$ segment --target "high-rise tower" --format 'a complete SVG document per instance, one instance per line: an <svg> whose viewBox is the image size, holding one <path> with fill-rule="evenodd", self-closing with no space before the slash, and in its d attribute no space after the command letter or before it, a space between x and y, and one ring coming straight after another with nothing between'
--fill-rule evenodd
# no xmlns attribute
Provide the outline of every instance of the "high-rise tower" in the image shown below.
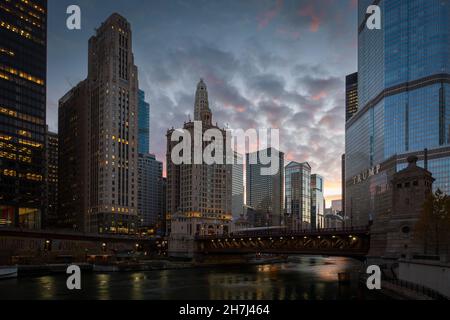
<svg viewBox="0 0 450 320"><path fill-rule="evenodd" d="M246 154L246 204L256 210L258 214L265 216L266 221L272 226L279 226L283 223L284 193L283 182L284 184L284 153L277 150L271 147L267 149L258 151L253 153ZM269 157L278 163L276 166L278 170L269 175L262 174L262 168L268 169L273 164L265 164L264 157Z"/></svg>
<svg viewBox="0 0 450 320"><path fill-rule="evenodd" d="M0 227L5 226L36 229L41 227L41 218L45 203L45 144L46 122L46 81L47 59L47 0L10 0L1 2L0 19Z"/></svg>
<svg viewBox="0 0 450 320"><path fill-rule="evenodd" d="M311 166L306 162L302 163L294 162L290 162L285 169L286 216L287 224L295 230L303 230L310 229L314 223L311 220Z"/></svg>
<svg viewBox="0 0 450 320"><path fill-rule="evenodd" d="M350 120L353 116L353 115L357 113L358 109L358 73L354 73L349 75L346 77L346 121Z"/></svg>
<svg viewBox="0 0 450 320"><path fill-rule="evenodd" d="M324 228L325 201L324 194L324 185L325 185L323 177L317 174L311 174L311 192L310 190L311 197L311 228L314 230Z"/></svg>
<svg viewBox="0 0 450 320"><path fill-rule="evenodd" d="M366 27L367 9L374 1L360 0L358 12L358 39L359 43L358 56L358 112L346 122L345 189L345 215L351 218L351 225L356 226L366 225L380 215L392 215L392 189L390 185L393 175L407 166L408 156L415 155L419 156L418 166L429 170L435 179L434 187L450 195L450 54L449 50L450 36L450 0L418 0L412 1L390 0L375 1L381 10L382 21L381 30L371 30Z"/></svg>
<svg viewBox="0 0 450 320"><path fill-rule="evenodd" d="M83 162L80 166L85 177L73 177L85 185L76 197L63 204L75 209L70 220L76 221L80 229L91 232L128 234L136 232L137 222L137 199L138 195L137 182L138 144L138 74L132 51L132 34L130 25L127 20L118 14L113 14L97 29L96 34L89 41L88 78L78 86L78 90L86 90L85 96L74 94L76 90L62 99L60 108L70 110L72 105L79 110L85 110L88 115L71 119L77 123L59 124L64 136L75 137L74 128L86 128L87 134L83 134L84 140L79 142L79 147L85 157L77 157L77 161ZM74 152L63 146L61 159L72 159L63 152ZM76 205L72 202L80 202L82 197L86 203ZM64 166L60 172L65 172Z"/></svg>
<svg viewBox="0 0 450 320"><path fill-rule="evenodd" d="M197 121L201 121L205 125L212 125L212 115L211 111L209 107L209 103L207 87L202 78L197 86L195 97L195 101L194 120Z"/></svg>
<svg viewBox="0 0 450 320"><path fill-rule="evenodd" d="M141 154L148 154L150 151L150 104L145 101L145 92L139 89L138 98L138 106L139 110L138 115L139 134L138 143L138 152Z"/></svg>
<svg viewBox="0 0 450 320"><path fill-rule="evenodd" d="M172 160L172 149L181 142L171 140L175 131L182 131L172 129L167 132L167 213L166 217L167 231L171 238L169 250L171 255L190 255L192 247L188 243L192 244L189 239L193 240L196 235L211 235L228 233L232 216L232 165L226 164L226 157L224 153L222 163L207 164L204 160L200 163L194 163L195 156L192 151L197 152L202 155L209 142L200 143L200 150L193 148L182 152L189 152L191 163L175 164ZM184 124L183 132L188 132L191 138L190 145L194 146L196 142L194 137L200 133L201 137L208 129L217 129L221 134L224 147L227 143L225 130L212 125L212 114L209 107L207 87L203 80L198 83L195 98L195 121L190 121Z"/></svg>
<svg viewBox="0 0 450 320"><path fill-rule="evenodd" d="M132 50L132 33L130 25L126 19L117 14L113 14L99 28L96 35L89 40L89 59L88 78L90 93L90 107L91 117L90 121L89 184L90 188L89 205L90 230L109 233L135 233L137 212L137 173L138 151L138 71L135 65Z"/></svg>

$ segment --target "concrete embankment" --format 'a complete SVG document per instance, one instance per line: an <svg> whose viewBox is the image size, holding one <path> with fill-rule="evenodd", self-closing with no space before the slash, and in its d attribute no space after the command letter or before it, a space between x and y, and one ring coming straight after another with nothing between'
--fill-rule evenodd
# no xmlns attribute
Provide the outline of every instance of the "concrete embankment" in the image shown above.
<svg viewBox="0 0 450 320"><path fill-rule="evenodd" d="M137 263L111 264L97 265L86 263L58 264L27 265L18 265L18 277L32 277L49 275L60 274L66 274L67 268L71 265L75 265L79 266L82 272L116 272L139 271L167 270L192 268L194 265L190 262L171 261L161 260L155 260L153 261L144 261Z"/></svg>

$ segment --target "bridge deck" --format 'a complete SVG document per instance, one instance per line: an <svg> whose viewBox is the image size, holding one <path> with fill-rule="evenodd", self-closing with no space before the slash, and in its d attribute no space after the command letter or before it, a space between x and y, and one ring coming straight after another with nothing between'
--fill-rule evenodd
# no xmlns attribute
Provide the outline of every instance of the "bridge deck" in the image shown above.
<svg viewBox="0 0 450 320"><path fill-rule="evenodd" d="M296 254L318 254L348 256L359 257L366 256L369 250L370 240L369 228L352 228L348 229L325 229L312 231L264 230L245 232L239 232L228 235L214 236L202 236L196 237L197 247L197 252L204 254L232 254L263 253Z"/></svg>

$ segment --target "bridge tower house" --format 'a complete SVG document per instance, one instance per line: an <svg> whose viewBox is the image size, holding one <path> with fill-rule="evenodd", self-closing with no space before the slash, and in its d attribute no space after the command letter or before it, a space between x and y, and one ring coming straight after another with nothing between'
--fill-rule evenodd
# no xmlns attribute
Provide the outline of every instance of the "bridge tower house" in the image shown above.
<svg viewBox="0 0 450 320"><path fill-rule="evenodd" d="M405 258L411 255L420 253L420 249L414 239L414 230L422 211L426 199L432 192L432 188L434 179L429 171L417 165L418 158L415 156L408 157L408 166L394 175L391 184L393 196L392 199L392 215L387 226L387 239L385 256L389 258Z"/></svg>

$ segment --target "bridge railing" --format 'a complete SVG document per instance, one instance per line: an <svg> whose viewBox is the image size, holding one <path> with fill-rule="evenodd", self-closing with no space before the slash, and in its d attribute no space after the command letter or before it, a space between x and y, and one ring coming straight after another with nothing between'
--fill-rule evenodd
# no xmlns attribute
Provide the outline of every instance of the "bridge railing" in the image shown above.
<svg viewBox="0 0 450 320"><path fill-rule="evenodd" d="M146 240L149 238L143 236L139 234L132 234L128 235L122 234L111 234L89 233L78 231L55 229L51 230L43 229L30 229L20 228L4 227L0 227L0 235L6 235L28 237L35 237L64 238L82 238L98 240L106 240L110 239L119 240L129 240L133 241L142 240Z"/></svg>
<svg viewBox="0 0 450 320"><path fill-rule="evenodd" d="M287 229L279 230L275 230L267 229L269 230L247 231L241 231L233 232L228 234L216 235L197 235L195 240L209 240L216 239L239 238L243 238L274 237L294 237L317 236L332 236L365 234L369 232L369 227L359 227L357 228L334 228L311 230L293 230Z"/></svg>
<svg viewBox="0 0 450 320"><path fill-rule="evenodd" d="M384 279L384 281L386 281L398 287L410 290L416 293L424 295L432 299L437 300L449 300L450 298L443 295L435 290L432 289L425 286L424 286L410 282L398 279Z"/></svg>

